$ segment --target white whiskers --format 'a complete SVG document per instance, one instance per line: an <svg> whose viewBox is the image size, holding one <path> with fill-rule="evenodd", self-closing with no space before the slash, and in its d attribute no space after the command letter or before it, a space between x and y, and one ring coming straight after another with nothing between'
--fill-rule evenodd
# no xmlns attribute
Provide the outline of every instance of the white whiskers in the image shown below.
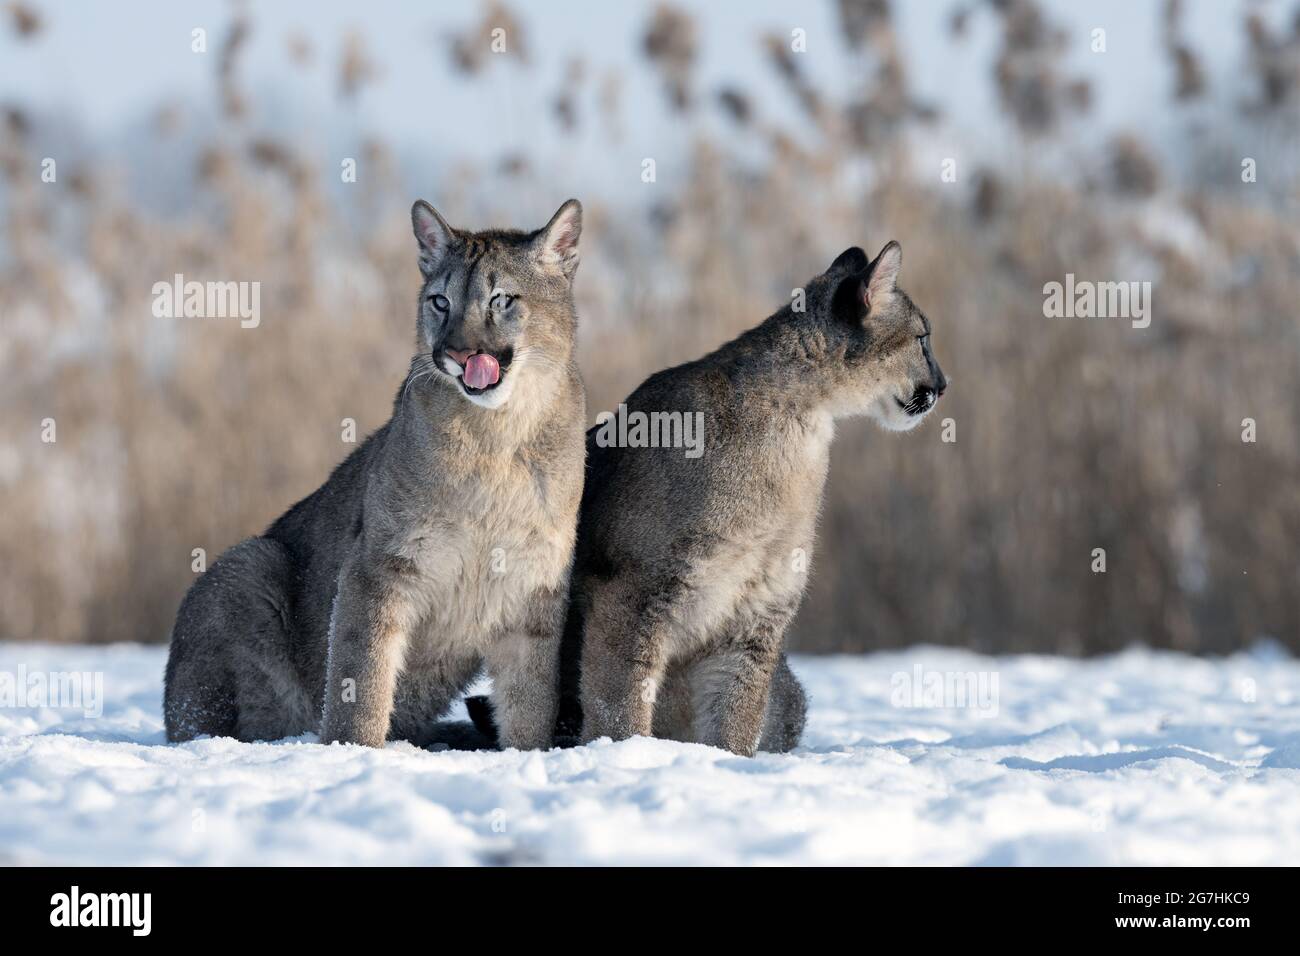
<svg viewBox="0 0 1300 956"><path fill-rule="evenodd" d="M437 371L434 360L430 357L423 359L418 363L413 362L403 389L402 397L404 401L413 383L428 377Z"/></svg>

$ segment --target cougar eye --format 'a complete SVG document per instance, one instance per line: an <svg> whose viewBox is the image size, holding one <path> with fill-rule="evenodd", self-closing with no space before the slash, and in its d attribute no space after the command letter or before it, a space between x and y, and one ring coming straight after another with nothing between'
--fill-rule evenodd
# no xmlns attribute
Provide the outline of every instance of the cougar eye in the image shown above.
<svg viewBox="0 0 1300 956"><path fill-rule="evenodd" d="M512 305L516 298L516 296L497 291L493 296L489 304L493 308L500 310L508 309Z"/></svg>
<svg viewBox="0 0 1300 956"><path fill-rule="evenodd" d="M440 312L448 312L450 305L449 300L441 294L434 293L429 299L435 309Z"/></svg>

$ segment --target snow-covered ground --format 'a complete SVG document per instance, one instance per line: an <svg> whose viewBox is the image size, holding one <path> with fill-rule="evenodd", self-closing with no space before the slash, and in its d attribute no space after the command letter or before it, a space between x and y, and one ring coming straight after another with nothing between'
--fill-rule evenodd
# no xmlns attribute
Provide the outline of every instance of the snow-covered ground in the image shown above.
<svg viewBox="0 0 1300 956"><path fill-rule="evenodd" d="M91 696L80 710L0 706L0 863L160 864L667 863L1072 864L1294 864L1300 861L1300 663L1270 649L1216 661L1138 650L1091 662L1042 657L994 658L931 648L853 658L795 658L794 667L811 690L812 711L804 744L795 754L744 759L706 747L643 739L544 753L434 753L396 742L379 751L296 740L252 745L221 739L166 745L159 710L165 649L155 647L53 647L0 645L0 702L5 674L37 682L49 671L103 673L102 716ZM965 707L917 706L946 672L972 675Z"/></svg>

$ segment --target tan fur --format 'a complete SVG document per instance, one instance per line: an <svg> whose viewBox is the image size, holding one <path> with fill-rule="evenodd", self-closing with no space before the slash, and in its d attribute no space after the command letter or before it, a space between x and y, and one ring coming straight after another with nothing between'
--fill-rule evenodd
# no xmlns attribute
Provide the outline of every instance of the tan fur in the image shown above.
<svg viewBox="0 0 1300 956"><path fill-rule="evenodd" d="M188 595L174 630L165 705L172 740L209 732L263 740L319 728L321 739L378 746L391 735L426 744L438 739L438 720L483 666L494 681L493 703L501 742L508 747L548 746L557 706L557 665L582 483L585 402L573 350L576 322L571 295L582 209L572 200L538 233L457 233L423 202L412 210L423 281L417 325L417 351L388 421L316 493L294 507L264 534L222 557ZM499 360L500 376L488 387L470 388L459 360L481 352Z"/></svg>
<svg viewBox="0 0 1300 956"><path fill-rule="evenodd" d="M786 308L708 357L652 376L623 403L631 412L703 414L706 448L694 459L673 448L602 447L588 438L588 481L583 499L569 625L566 629L562 729L571 729L580 715L582 739L653 733L720 746L741 754L794 747L803 726L805 697L782 655L784 634L805 590L836 417L868 414L888 429L914 428L947 385L928 348L929 322L896 284L902 253L893 242L871 263L860 249L850 249L807 286L805 314Z"/></svg>

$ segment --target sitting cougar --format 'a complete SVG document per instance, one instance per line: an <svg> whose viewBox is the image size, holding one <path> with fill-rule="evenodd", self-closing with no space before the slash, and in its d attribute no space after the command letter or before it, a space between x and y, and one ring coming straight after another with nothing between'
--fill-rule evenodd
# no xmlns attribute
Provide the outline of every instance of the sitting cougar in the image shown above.
<svg viewBox="0 0 1300 956"><path fill-rule="evenodd" d="M503 745L524 748L549 746L556 716L558 659L583 475L584 392L574 357L576 318L572 290L583 213L572 199L537 233L455 231L424 201L411 210L423 279L416 326L417 350L388 421L340 465L321 488L289 510L262 535L233 546L189 589L175 623L166 675L164 712L168 739L179 742L205 733L259 741L319 730L321 740L381 746L388 737L426 744L439 739L438 720L484 665L493 680L492 707Z"/></svg>
<svg viewBox="0 0 1300 956"><path fill-rule="evenodd" d="M805 310L786 307L709 356L653 375L626 399L626 413L703 414L704 446L690 454L673 447L610 447L599 426L588 433L588 465L564 646L561 736L580 730L582 740L649 735L706 743L750 756L756 749L786 751L797 744L805 720L805 694L783 658L783 635L802 597L827 468L834 418L867 413L891 431L913 429L934 406L948 384L930 350L930 322L897 285L902 248L891 241L871 263L860 248L849 248L805 288Z"/></svg>

